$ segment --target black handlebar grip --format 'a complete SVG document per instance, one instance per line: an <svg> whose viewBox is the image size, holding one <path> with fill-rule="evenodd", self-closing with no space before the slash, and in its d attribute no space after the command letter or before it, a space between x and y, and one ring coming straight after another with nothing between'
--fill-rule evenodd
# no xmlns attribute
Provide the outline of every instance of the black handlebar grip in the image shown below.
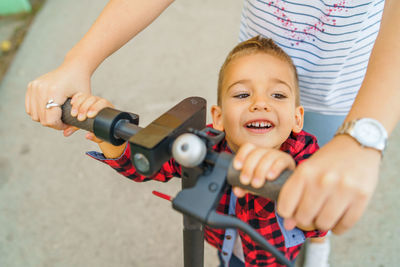
<svg viewBox="0 0 400 267"><path fill-rule="evenodd" d="M61 107L62 111L62 115L61 119L65 124L77 127L78 128L86 130L90 132L93 132L94 119L90 118L88 118L84 121L80 121L75 117L71 116L71 109L72 107L70 101L72 100L69 98Z"/></svg>
<svg viewBox="0 0 400 267"><path fill-rule="evenodd" d="M239 179L240 171L234 169L231 161L228 171L227 177L227 181L230 185L239 187L247 190L256 195L264 197L272 200L277 201L281 188L288 178L289 178L293 171L289 170L283 171L279 177L273 181L266 181L263 187L256 189L249 185L245 185L241 184Z"/></svg>

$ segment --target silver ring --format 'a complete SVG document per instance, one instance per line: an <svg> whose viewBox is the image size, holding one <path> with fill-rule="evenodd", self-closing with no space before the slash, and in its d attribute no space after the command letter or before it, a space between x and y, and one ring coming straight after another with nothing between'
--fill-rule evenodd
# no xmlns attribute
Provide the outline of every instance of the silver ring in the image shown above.
<svg viewBox="0 0 400 267"><path fill-rule="evenodd" d="M60 107L61 105L56 103L55 104L53 99L50 99L47 103L46 105L46 109L49 109L53 107Z"/></svg>

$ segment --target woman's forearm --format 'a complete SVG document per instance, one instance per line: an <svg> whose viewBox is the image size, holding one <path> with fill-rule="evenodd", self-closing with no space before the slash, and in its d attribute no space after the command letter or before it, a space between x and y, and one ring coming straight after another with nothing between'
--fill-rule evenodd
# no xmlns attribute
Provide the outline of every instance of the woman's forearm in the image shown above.
<svg viewBox="0 0 400 267"><path fill-rule="evenodd" d="M347 121L363 117L368 117L376 119L381 122L390 135L400 118L400 24L400 1L396 0L386 0L380 31L372 51L366 75L363 83L353 105L353 106L346 119Z"/></svg>
<svg viewBox="0 0 400 267"><path fill-rule="evenodd" d="M77 63L87 71L91 75L104 60L113 53L120 48L159 16L174 0L110 0L88 32L85 35L66 55L64 63Z"/></svg>

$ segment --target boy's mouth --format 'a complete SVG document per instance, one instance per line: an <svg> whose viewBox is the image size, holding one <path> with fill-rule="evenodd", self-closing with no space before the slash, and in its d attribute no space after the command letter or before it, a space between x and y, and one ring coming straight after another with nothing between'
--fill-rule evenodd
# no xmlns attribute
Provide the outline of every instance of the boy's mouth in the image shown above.
<svg viewBox="0 0 400 267"><path fill-rule="evenodd" d="M244 126L248 129L253 132L262 133L269 131L270 129L274 127L274 125L272 122L265 120L256 120L248 122L247 122Z"/></svg>

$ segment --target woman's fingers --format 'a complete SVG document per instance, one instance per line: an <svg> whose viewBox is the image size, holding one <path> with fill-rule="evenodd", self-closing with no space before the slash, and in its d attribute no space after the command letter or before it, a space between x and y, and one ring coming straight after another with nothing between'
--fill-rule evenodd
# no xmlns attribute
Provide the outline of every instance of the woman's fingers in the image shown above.
<svg viewBox="0 0 400 267"><path fill-rule="evenodd" d="M27 113L31 116L32 120L39 122L44 126L45 126L60 130L66 128L66 125L62 123L61 118L61 110L60 106L46 107L50 100L54 103L61 105L66 101L66 97L62 96L62 92L60 92L55 88L48 86L44 83L39 80L35 80L28 84L27 92L25 98L25 108Z"/></svg>
<svg viewBox="0 0 400 267"><path fill-rule="evenodd" d="M359 198L354 199L350 206L345 210L344 214L334 226L331 231L336 234L341 234L353 227L353 226L361 217L369 203L367 194L366 195Z"/></svg>
<svg viewBox="0 0 400 267"><path fill-rule="evenodd" d="M305 185L305 181L303 178L303 173L309 172L307 170L303 171L299 170L300 167L298 167L289 178L282 187L278 197L277 206L277 210L278 214L284 218L293 218L298 204L303 194Z"/></svg>
<svg viewBox="0 0 400 267"><path fill-rule="evenodd" d="M307 225L314 224L317 229L325 230L332 229L336 233L340 234L351 228L359 219L365 210L376 187L379 169L380 155L377 151L364 148L347 136L337 136L316 153L308 160L297 167L293 174L284 185L280 193L277 205L277 211L283 218L295 221L301 225Z"/></svg>
<svg viewBox="0 0 400 267"><path fill-rule="evenodd" d="M313 177L309 179L315 179L320 181L317 183L309 183L304 187L304 191L302 196L299 202L294 218L299 224L304 225L310 225L314 222L314 218L319 214L321 209L324 205L331 192L331 191L335 190L338 178L335 174L331 173L320 175L315 173Z"/></svg>

